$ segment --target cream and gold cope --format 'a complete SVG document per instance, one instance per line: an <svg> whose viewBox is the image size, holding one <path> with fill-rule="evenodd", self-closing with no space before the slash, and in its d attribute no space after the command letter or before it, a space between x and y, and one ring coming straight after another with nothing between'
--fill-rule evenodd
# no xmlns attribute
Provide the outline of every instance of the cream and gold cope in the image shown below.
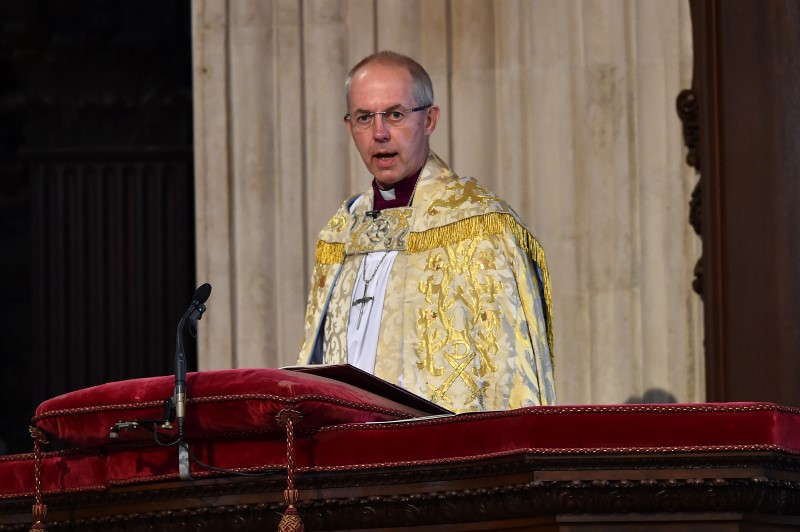
<svg viewBox="0 0 800 532"><path fill-rule="evenodd" d="M305 337L298 363L307 363L323 331L323 362L330 365L347 363L347 337L351 297L363 253L398 250L386 288L374 375L396 384L402 379L402 387L456 412L499 410L554 403L552 314L549 276L542 248L509 206L472 178L456 176L432 151L421 173L411 207L384 209L377 218L366 214L373 208L372 188L351 214L346 201L319 235L305 322Z"/></svg>

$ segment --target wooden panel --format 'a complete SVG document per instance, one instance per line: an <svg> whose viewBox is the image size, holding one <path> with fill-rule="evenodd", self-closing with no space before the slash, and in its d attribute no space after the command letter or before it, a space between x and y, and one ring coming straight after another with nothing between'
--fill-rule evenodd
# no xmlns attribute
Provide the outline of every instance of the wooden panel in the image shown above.
<svg viewBox="0 0 800 532"><path fill-rule="evenodd" d="M634 453L572 455L522 455L469 462L372 470L340 470L299 475L297 481L300 497L297 509L307 530L483 530L594 531L711 531L796 530L800 523L800 493L797 482L798 457L778 452L743 451L734 453L705 452L640 454ZM284 510L285 472L271 471L257 478L232 477L161 482L111 487L107 490L45 496L48 529L80 532L114 530L139 531L253 531L276 530ZM0 531L23 530L23 524L30 524L30 498L0 499Z"/></svg>
<svg viewBox="0 0 800 532"><path fill-rule="evenodd" d="M800 404L800 389L796 384L800 371L800 284L797 279L797 265L800 259L800 151L797 138L800 133L800 59L795 51L800 48L800 5L790 0L737 0L728 2L692 1L696 56L694 87L699 108L699 164L702 177L703 293L705 308L708 400L715 401L763 400L795 405ZM769 357L754 356L759 352L771 353Z"/></svg>
<svg viewBox="0 0 800 532"><path fill-rule="evenodd" d="M36 380L36 402L61 393L109 381L173 373L174 333L179 317L188 304L194 288L194 260L191 149L153 152L45 152L27 154L32 168L32 194L34 210L34 326L36 366L43 370ZM190 365L196 367L194 355L189 357Z"/></svg>

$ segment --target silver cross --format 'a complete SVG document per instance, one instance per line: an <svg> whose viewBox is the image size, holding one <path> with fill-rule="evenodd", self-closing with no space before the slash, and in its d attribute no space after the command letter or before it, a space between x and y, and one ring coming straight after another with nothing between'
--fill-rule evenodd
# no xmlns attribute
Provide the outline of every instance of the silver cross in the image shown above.
<svg viewBox="0 0 800 532"><path fill-rule="evenodd" d="M357 327L360 329L360 326L363 315L364 308L366 303L375 299L366 295L369 282L365 278L364 291L361 298L357 299L353 302L353 305L360 305L359 316Z"/></svg>

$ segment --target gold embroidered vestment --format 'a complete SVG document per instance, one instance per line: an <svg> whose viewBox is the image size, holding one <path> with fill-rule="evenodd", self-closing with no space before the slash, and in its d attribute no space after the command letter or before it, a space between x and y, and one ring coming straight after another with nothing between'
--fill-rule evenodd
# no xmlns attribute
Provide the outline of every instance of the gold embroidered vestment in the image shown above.
<svg viewBox="0 0 800 532"><path fill-rule="evenodd" d="M298 363L308 363L315 352L320 350L323 364L347 363L347 334L352 292L363 253L398 250L385 293L374 374L456 412L507 409L554 403L551 299L549 276L542 248L509 206L473 179L456 176L432 151L421 173L411 207L384 210L376 219L368 214L373 201L360 201L351 214L346 201L319 235L305 322L305 337Z"/></svg>

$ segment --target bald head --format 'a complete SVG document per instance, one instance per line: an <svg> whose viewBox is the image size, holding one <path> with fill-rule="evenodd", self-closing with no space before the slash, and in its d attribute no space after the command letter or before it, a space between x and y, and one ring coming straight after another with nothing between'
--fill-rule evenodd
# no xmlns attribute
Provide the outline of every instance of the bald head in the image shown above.
<svg viewBox="0 0 800 532"><path fill-rule="evenodd" d="M405 69L412 77L412 94L414 107L433 104L434 96L432 83L428 74L422 66L410 57L391 51L379 51L363 59L351 69L346 79L345 84L346 110L350 113L350 87L353 77L361 70L369 65L378 64L382 66L397 67Z"/></svg>

